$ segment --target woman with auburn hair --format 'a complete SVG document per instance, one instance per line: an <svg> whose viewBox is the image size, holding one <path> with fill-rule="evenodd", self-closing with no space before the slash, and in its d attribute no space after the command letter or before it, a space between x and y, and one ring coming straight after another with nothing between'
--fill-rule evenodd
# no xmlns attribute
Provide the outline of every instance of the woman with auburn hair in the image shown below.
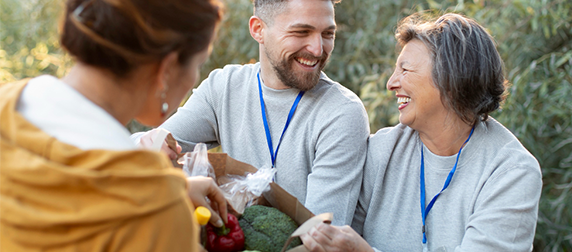
<svg viewBox="0 0 572 252"><path fill-rule="evenodd" d="M416 15L404 19L397 28L396 37L402 49L397 61L395 70L387 84L388 89L395 92L400 115L398 125L382 129L370 137L362 187L352 227L317 226L301 239L313 251L527 251L531 251L535 232L539 200L542 186L542 175L537 161L509 130L488 115L499 107L504 98L506 80L503 74L503 64L493 40L483 27L473 20L457 14L445 14L432 23Z"/></svg>
<svg viewBox="0 0 572 252"><path fill-rule="evenodd" d="M161 124L178 106L197 81L199 68L208 58L216 28L221 19L222 5L218 0L68 0L60 43L78 61L66 76L60 79L50 76L42 76L0 86L0 168L0 251L200 251L198 226L193 214L194 206L206 206L214 213L211 222L217 227L226 221L226 201L212 178L186 178L180 170L173 168L168 157L161 152L138 149L132 142L125 126L133 118L144 124L154 126ZM207 205L206 196L212 203Z"/></svg>

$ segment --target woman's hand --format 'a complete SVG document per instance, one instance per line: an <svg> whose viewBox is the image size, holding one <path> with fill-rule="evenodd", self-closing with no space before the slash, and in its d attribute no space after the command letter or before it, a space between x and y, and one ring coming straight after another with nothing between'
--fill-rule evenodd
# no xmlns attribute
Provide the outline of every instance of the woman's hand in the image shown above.
<svg viewBox="0 0 572 252"><path fill-rule="evenodd" d="M374 251L362 237L349 226L334 226L327 224L321 223L310 229L308 233L303 235L300 237L306 248L313 252L321 252L326 251L330 252L337 251L345 251L350 252L354 251L358 252Z"/></svg>
<svg viewBox="0 0 572 252"><path fill-rule="evenodd" d="M182 152L182 148L178 143L174 142L175 147L171 146L170 148L168 144L167 143L167 139L163 140L163 144L161 146L161 152L162 152L168 155L169 159L174 160L178 159L178 154ZM146 149L150 149L153 145L153 141L159 131L157 128L146 132L141 136L139 144L140 145Z"/></svg>
<svg viewBox="0 0 572 252"><path fill-rule="evenodd" d="M212 215L209 222L215 226L218 227L222 226L223 222L227 224L227 202L222 192L211 177L196 176L196 177L187 177L187 192L191 201L195 207L204 206L210 210ZM208 204L206 198L210 199L210 204ZM220 216L224 216L222 220Z"/></svg>

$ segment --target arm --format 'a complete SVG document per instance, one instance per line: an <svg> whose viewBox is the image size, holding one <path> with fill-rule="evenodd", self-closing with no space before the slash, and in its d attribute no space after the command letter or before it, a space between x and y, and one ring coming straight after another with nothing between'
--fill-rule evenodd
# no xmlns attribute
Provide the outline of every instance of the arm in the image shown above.
<svg viewBox="0 0 572 252"><path fill-rule="evenodd" d="M171 116L168 120L163 123L160 127L165 129L172 133L184 152L192 151L196 144L201 142L207 144L207 148L213 148L219 145L218 136L218 129L214 99L213 95L217 95L213 88L217 81L222 81L222 78L218 78L221 74L222 70L215 70L210 74L208 78L203 81L199 87L193 90L193 93L184 105L178 109L176 113Z"/></svg>
<svg viewBox="0 0 572 252"><path fill-rule="evenodd" d="M364 224L368 211L370 203L376 180L379 176L379 172L382 168L379 161L380 160L379 155L373 154L379 151L375 144L378 142L376 136L372 135L368 140L368 149L365 163L364 165L363 180L355 212L351 226L358 234L363 235Z"/></svg>
<svg viewBox="0 0 572 252"><path fill-rule="evenodd" d="M531 251L536 227L538 206L542 185L540 169L536 167L516 166L501 172L493 174L483 186L476 202L474 213L470 216L461 245L457 247L454 251Z"/></svg>
<svg viewBox="0 0 572 252"><path fill-rule="evenodd" d="M306 207L315 213L334 212L333 225L346 225L351 223L357 202L362 181L363 169L367 148L367 138L369 134L369 125L366 112L361 103L353 102L343 104L324 113L329 118L319 118L323 123L315 147L315 155L311 173L308 175L306 199L305 203Z"/></svg>
<svg viewBox="0 0 572 252"><path fill-rule="evenodd" d="M351 228L347 226L340 227L322 224L318 225L305 234L300 237L307 249L313 252L320 251L370 251L381 252L381 250L370 246L366 240L361 235L363 232L363 227L369 207L373 191L376 190L376 181L383 179L385 167L380 166L384 159L392 152L385 149L383 143L391 137L384 134L371 135L368 144L367 156L364 167L362 187L360 191L359 198Z"/></svg>
<svg viewBox="0 0 572 252"><path fill-rule="evenodd" d="M364 225L369 209L372 196L374 191L380 190L378 182L383 180L387 162L387 158L391 155L392 151L387 149L387 145L383 145L386 141L391 143L390 146L394 144L395 136L397 134L391 135L384 134L390 128L384 128L384 129L375 134L370 136L368 140L368 147L366 159L364 166L363 181L353 220L351 226L360 237L358 238L365 240L363 237L364 231ZM382 251L372 246L373 251L378 252ZM363 245L360 245L364 248L368 248Z"/></svg>

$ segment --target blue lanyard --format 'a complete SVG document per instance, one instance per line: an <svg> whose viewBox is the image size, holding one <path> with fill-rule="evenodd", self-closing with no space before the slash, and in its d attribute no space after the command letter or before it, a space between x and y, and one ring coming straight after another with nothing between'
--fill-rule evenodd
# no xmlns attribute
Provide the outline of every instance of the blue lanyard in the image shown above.
<svg viewBox="0 0 572 252"><path fill-rule="evenodd" d="M258 80L259 93L262 115L263 121L265 129L268 146L272 162L272 167L275 167L276 159L279 148L285 132L288 127L290 122L299 103L305 91L300 91L291 108L285 125L281 136L275 152L273 151L273 147L272 140L267 120L265 106L262 91L260 77L260 73L257 74Z"/></svg>
<svg viewBox="0 0 572 252"><path fill-rule="evenodd" d="M420 183L420 200L422 219L423 224L422 228L423 236L423 243L425 247L427 241L426 236L426 218L429 212L430 211L439 195L447 188L456 170L460 154L462 149L471 137L474 131L474 125L469 136L463 144L460 149L457 155L455 165L451 170L449 174L441 191L434 196L427 207L425 207L425 190L424 167L423 144L421 142L421 150Z"/></svg>

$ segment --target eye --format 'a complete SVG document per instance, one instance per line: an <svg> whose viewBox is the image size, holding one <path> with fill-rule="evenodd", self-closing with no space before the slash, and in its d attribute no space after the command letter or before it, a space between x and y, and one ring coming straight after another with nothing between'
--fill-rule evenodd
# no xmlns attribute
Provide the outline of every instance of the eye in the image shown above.
<svg viewBox="0 0 572 252"><path fill-rule="evenodd" d="M324 37L329 38L334 38L335 34L335 32L329 31L328 32L324 32L323 35Z"/></svg>
<svg viewBox="0 0 572 252"><path fill-rule="evenodd" d="M302 31L294 31L294 33L301 35L305 35L309 33L309 32L305 30L300 30Z"/></svg>

